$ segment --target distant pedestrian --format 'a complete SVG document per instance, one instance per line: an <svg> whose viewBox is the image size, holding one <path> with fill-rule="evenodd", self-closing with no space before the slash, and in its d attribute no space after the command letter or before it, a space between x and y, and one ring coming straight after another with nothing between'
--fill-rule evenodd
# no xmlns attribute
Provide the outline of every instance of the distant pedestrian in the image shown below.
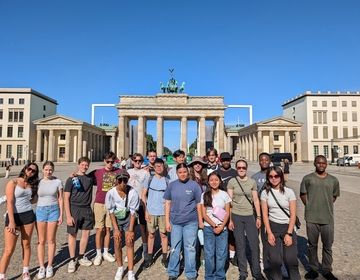
<svg viewBox="0 0 360 280"><path fill-rule="evenodd" d="M11 169L11 165L9 163L6 167L5 172L6 170L5 175L4 179L5 178L9 178L10 173Z"/></svg>
<svg viewBox="0 0 360 280"><path fill-rule="evenodd" d="M334 241L334 203L340 195L340 191L339 182L337 178L331 175L326 172L327 165L327 161L326 157L322 155L317 155L314 160L315 172L309 174L304 177L300 186L300 197L305 206L305 214L306 228L308 240L308 251L310 271L305 274L305 279L316 279L319 274L319 262L317 253L319 236L321 236L322 246L322 258L321 269L324 278L328 280L338 280L332 273L332 265L333 261L332 252L332 245Z"/></svg>
<svg viewBox="0 0 360 280"><path fill-rule="evenodd" d="M289 178L290 168L290 164L288 159L284 159L283 171L284 175L285 182L287 182Z"/></svg>

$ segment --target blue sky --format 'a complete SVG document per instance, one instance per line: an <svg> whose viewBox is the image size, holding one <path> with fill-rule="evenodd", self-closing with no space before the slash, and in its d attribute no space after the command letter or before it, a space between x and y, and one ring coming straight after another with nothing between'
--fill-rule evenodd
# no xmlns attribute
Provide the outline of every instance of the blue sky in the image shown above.
<svg viewBox="0 0 360 280"><path fill-rule="evenodd" d="M58 113L90 122L91 103L118 103L119 95L130 94L153 95L159 91L159 83L169 79L168 68L175 68L175 77L179 82L186 81L186 92L190 95L220 95L225 97L225 104L250 104L254 106L254 122L282 114L281 103L307 90L317 91L360 90L360 1L247 1L233 0L229 1L193 0L94 1L0 0L0 87L30 87L58 100ZM179 132L179 123L165 122L165 145L176 149L179 137L168 136ZM225 119L226 123L248 123L247 111L228 109ZM96 122L117 123L117 114L114 108L96 110ZM195 133L195 123L189 123L189 143L193 140ZM148 132L153 133L153 124L149 123Z"/></svg>

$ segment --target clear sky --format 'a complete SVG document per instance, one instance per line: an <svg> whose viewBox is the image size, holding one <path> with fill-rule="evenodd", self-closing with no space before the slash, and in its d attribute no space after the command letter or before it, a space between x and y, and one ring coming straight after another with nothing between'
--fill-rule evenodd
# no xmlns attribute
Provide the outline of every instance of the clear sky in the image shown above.
<svg viewBox="0 0 360 280"><path fill-rule="evenodd" d="M169 80L168 68L175 68L175 77L179 82L186 81L186 92L190 95L220 95L225 97L225 104L250 104L254 106L254 122L282 114L281 103L307 90L335 91L360 90L360 1L312 1L273 1L151 0L92 1L88 0L0 0L0 87L30 87L59 101L58 113L90 122L91 103L117 103L120 95L132 94L153 95L159 92L159 82ZM168 136L179 132L179 123L165 122L165 145L176 149L179 137ZM225 123L248 123L247 111L227 109ZM116 109L96 110L96 122L118 123ZM195 133L195 123L189 123L189 143L193 140ZM153 123L150 123L148 132L153 133Z"/></svg>

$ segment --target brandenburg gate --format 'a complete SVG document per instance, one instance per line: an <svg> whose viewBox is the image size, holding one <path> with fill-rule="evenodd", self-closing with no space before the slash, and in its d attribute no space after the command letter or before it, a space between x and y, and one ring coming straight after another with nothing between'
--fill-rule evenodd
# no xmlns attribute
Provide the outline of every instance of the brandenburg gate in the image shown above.
<svg viewBox="0 0 360 280"><path fill-rule="evenodd" d="M224 112L226 108L224 104L224 97L220 96L190 96L185 93L167 93L165 92L159 93L154 96L146 96L122 95L119 102L116 106L119 120L118 125L119 132L117 144L117 149L118 155L128 156L130 149L130 120L137 120L137 152L144 154L146 153L146 124L147 120L156 120L157 133L157 151L158 155L162 155L164 146L164 120L180 120L180 141L179 145L180 149L187 151L187 124L188 120L197 121L197 155L203 156L206 152L206 120L213 120L215 129L214 138L214 147L220 151L224 150L225 137L224 128Z"/></svg>

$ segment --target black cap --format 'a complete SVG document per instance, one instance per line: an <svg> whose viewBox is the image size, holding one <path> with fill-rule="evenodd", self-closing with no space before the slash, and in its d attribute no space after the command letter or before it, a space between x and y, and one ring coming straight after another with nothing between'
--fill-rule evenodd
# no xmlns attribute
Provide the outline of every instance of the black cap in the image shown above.
<svg viewBox="0 0 360 280"><path fill-rule="evenodd" d="M232 158L232 157L228 152L224 152L220 154L220 160L231 160Z"/></svg>
<svg viewBox="0 0 360 280"><path fill-rule="evenodd" d="M129 179L130 177L129 173L124 169L120 169L120 171L116 177L116 180L121 178L125 178Z"/></svg>

